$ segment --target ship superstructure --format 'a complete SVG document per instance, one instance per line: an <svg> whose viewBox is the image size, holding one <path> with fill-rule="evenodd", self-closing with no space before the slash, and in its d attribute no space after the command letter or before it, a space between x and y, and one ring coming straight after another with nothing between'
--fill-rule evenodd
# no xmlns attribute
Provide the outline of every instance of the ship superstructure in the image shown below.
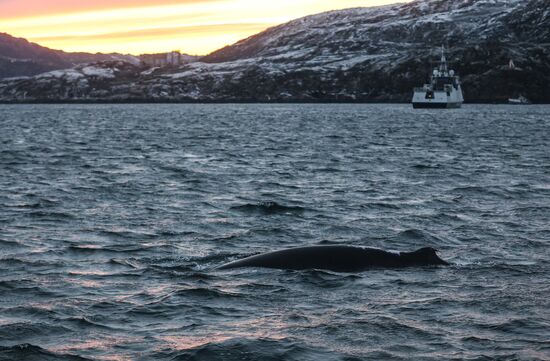
<svg viewBox="0 0 550 361"><path fill-rule="evenodd" d="M454 70L449 70L445 54L445 50L442 46L442 54L439 66L433 70L429 83L420 88L415 88L412 102L414 108L460 108L464 100L459 77Z"/></svg>

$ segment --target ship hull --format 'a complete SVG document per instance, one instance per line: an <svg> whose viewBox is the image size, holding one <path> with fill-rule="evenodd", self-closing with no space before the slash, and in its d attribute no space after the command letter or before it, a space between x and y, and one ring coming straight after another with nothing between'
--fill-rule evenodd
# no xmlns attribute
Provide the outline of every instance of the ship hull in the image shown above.
<svg viewBox="0 0 550 361"><path fill-rule="evenodd" d="M443 91L433 91L429 89L423 88L415 90L412 101L413 107L416 109L422 108L443 109L460 108L464 100L460 85L456 88L452 88L449 92ZM429 88L429 85L424 86Z"/></svg>
<svg viewBox="0 0 550 361"><path fill-rule="evenodd" d="M508 104L517 105L529 105L530 103L530 102L525 100L519 99L509 99L508 102Z"/></svg>
<svg viewBox="0 0 550 361"><path fill-rule="evenodd" d="M428 103L428 102L423 103L425 102L414 103L413 101L413 108L416 109L452 109L461 108L462 104L463 103L438 103L432 102Z"/></svg>

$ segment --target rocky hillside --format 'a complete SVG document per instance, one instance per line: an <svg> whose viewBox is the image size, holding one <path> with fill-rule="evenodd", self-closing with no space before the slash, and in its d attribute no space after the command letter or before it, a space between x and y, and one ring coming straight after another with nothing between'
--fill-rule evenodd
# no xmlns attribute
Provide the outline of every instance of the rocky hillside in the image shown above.
<svg viewBox="0 0 550 361"><path fill-rule="evenodd" d="M198 62L180 67L144 71L134 66L111 63L97 64L102 68L113 66L126 71L113 71L113 76L94 80L78 69L56 74L0 82L0 99L6 101L67 100L191 101L410 101L412 88L424 82L442 43L450 48L448 58L463 79L466 100L498 102L522 94L536 102L550 102L550 0L417 0L410 3L371 8L361 8L330 12L303 18L273 28L215 52ZM514 59L517 69L508 70L509 59ZM75 70L83 76L74 76Z"/></svg>
<svg viewBox="0 0 550 361"><path fill-rule="evenodd" d="M136 63L138 59L132 56L116 54L69 53L58 50L53 50L28 41L21 38L16 38L4 33L0 33L0 78L37 75L51 70L66 69L78 64L93 62L119 60Z"/></svg>

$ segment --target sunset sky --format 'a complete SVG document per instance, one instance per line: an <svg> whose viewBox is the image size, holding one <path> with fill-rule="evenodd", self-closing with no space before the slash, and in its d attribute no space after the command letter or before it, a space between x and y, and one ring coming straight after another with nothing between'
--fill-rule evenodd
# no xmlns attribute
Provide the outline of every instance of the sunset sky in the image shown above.
<svg viewBox="0 0 550 361"><path fill-rule="evenodd" d="M75 0L0 0L0 31L14 36L21 37L48 47L70 51L105 52L116 52L136 54L177 50L192 54L205 54L249 36L275 25L303 16L329 10L363 6L371 6L399 2L404 0L206 0L96 0L88 2Z"/></svg>

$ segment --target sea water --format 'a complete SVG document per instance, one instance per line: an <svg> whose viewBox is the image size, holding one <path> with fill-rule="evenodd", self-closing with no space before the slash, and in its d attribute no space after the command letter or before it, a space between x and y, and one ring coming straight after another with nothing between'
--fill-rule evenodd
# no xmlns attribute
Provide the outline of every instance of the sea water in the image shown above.
<svg viewBox="0 0 550 361"><path fill-rule="evenodd" d="M391 359L550 360L550 106L523 106L468 105L456 110L414 110L407 105L196 105L0 105L0 360L336 360ZM294 271L247 269L220 272L213 269L226 262L262 252L299 246L337 244L374 247L407 252L426 246L434 247L451 266L369 271L357 274L340 274L318 270Z"/></svg>

